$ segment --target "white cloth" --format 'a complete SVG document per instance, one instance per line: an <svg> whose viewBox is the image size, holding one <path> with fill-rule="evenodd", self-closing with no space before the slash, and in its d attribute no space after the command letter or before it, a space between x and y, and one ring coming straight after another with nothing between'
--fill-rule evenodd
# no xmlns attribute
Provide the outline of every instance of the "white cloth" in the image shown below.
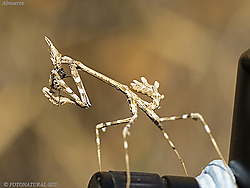
<svg viewBox="0 0 250 188"><path fill-rule="evenodd" d="M230 176L227 171L225 166L222 160L215 160L211 162L203 169L203 170L200 175L196 177L196 179L200 187L201 188L236 188L236 187ZM234 176L230 168L229 169L231 174L234 179Z"/></svg>

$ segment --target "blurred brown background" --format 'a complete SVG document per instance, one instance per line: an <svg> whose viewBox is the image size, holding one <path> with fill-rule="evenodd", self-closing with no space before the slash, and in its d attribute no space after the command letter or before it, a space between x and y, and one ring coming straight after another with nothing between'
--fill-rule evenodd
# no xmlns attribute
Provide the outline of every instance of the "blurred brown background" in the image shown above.
<svg viewBox="0 0 250 188"><path fill-rule="evenodd" d="M131 1L111 0L99 1L95 0L73 1L66 0L42 1L24 1L24 6L0 6L0 116L0 185L6 181L25 181L58 182L62 188L78 188L86 187L92 174L98 170L95 140L95 125L102 122L120 119L130 116L126 97L116 90L84 72L80 73L92 105L88 111L75 106L54 106L44 97L41 91L42 87L48 86L48 78L52 65L49 59L48 47L44 40L45 35L50 38L60 52L84 63L88 66L120 82L128 85L133 80L145 76L151 84L157 79L160 83L159 92L165 95L165 99L161 101L161 109L156 111L160 117L182 114L192 112L200 112L206 119L225 157L228 157L236 72L238 58L243 51L250 47L250 2L246 0L224 0L220 1L178 0L137 0ZM185 175L178 159L160 132L141 111L138 119L132 127L129 139L131 171L155 172L161 175ZM163 124L184 160L190 175L195 176L199 174L202 168L212 160L218 157L200 123L190 120ZM108 129L106 133L101 133L103 161L103 170L125 170L124 155L121 131L124 126L120 125ZM73 83L68 77L67 81L76 90Z"/></svg>

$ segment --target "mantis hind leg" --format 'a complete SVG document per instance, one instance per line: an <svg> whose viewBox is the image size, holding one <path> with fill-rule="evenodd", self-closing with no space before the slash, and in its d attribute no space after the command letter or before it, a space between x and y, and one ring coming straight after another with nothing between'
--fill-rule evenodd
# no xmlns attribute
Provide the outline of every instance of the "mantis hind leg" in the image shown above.
<svg viewBox="0 0 250 188"><path fill-rule="evenodd" d="M212 134L210 129L208 125L205 121L202 115L198 113L188 113L190 114L185 114L180 116L176 116L160 118L160 122L169 121L179 120L183 119L187 119L200 120L200 121L202 124L212 143L216 151L220 158L223 162L227 170L227 171L235 185L238 187L234 179L231 174L228 166L223 156L215 139Z"/></svg>

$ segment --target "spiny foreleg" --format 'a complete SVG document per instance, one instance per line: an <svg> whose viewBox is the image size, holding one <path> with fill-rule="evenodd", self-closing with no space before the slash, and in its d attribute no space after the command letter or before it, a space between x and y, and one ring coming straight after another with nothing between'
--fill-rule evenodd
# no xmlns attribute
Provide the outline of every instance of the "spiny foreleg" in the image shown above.
<svg viewBox="0 0 250 188"><path fill-rule="evenodd" d="M64 55L61 59L61 63L64 64L68 64L71 71L71 75L75 83L80 94L81 101L85 104L87 104L90 108L91 106L89 99L85 90L81 79L77 69L78 66L72 58L65 56Z"/></svg>
<svg viewBox="0 0 250 188"><path fill-rule="evenodd" d="M64 81L60 76L58 72L57 71L53 69L51 72L49 81L51 88L51 90L50 90L46 87L45 86L42 90L46 98L47 98L55 105L74 104L84 108L88 108L89 107L88 103L85 102L87 101L81 101L80 99L73 91ZM54 89L60 92L61 91L65 92L66 93L70 96L73 98L71 99L59 95L57 96L55 92L52 92L52 89Z"/></svg>
<svg viewBox="0 0 250 188"><path fill-rule="evenodd" d="M50 90L49 88L45 87L42 90L42 91L47 99L55 105L59 106L60 105L71 104L75 104L75 102L68 98L63 96L61 96Z"/></svg>

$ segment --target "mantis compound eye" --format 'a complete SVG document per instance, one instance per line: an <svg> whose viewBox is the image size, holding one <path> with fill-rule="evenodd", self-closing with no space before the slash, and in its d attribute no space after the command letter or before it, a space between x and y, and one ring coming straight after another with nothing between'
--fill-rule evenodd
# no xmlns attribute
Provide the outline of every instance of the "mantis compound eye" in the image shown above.
<svg viewBox="0 0 250 188"><path fill-rule="evenodd" d="M57 70L58 74L59 74L61 79L65 78L66 76L66 71L62 68L61 68Z"/></svg>

